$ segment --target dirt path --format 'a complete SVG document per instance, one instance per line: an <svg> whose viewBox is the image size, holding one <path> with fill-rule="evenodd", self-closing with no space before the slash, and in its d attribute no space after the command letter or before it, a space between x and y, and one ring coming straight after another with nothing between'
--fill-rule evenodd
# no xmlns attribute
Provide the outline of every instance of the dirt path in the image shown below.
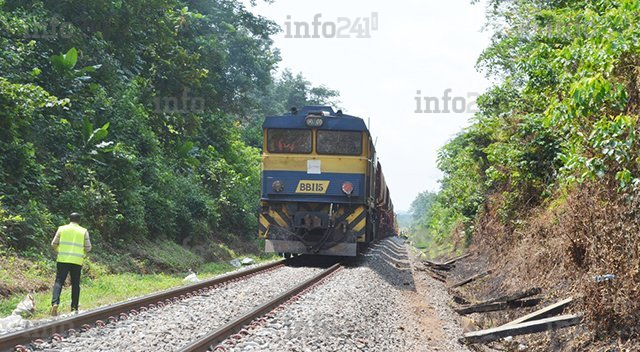
<svg viewBox="0 0 640 352"><path fill-rule="evenodd" d="M429 275L422 271L415 270L415 261L411 257L412 271L415 290L409 291L405 291L404 294L408 307L409 316L411 320L411 326L415 326L419 331L424 342L425 351L443 351L447 352L470 351L468 348L460 344L458 340L462 335L462 329L460 317L452 310L449 304L451 298L446 289L444 284L433 279Z"/></svg>

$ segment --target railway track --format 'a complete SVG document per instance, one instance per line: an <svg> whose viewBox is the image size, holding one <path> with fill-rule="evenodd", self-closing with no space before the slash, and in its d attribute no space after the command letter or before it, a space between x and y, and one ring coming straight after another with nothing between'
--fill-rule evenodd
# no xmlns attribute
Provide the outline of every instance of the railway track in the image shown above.
<svg viewBox="0 0 640 352"><path fill-rule="evenodd" d="M244 281L253 276L288 266L293 268L301 262L301 258L293 258L288 260L283 260L229 274L199 283L146 296L114 305L105 307L10 334L0 336L0 351L28 351L32 348L37 350L43 347L48 350L45 346L45 340L58 341L57 343L64 341L63 335L77 337L77 331L87 332L94 327L120 326L114 323L126 320L148 310L152 313L154 308L162 308L189 298L201 296L215 295L215 290L233 282ZM236 316L221 317L221 321L228 322L201 336L197 339L188 340L181 344L180 351L194 351L225 350L223 346L218 345L230 336L239 337L238 332L244 332L242 328L249 325L257 326L260 317L267 314L289 300L297 298L304 292L325 279L342 266L338 263L330 266L295 286L278 293L275 297L256 307L248 308ZM203 327L218 325L202 324ZM283 272L280 270L270 276ZM139 333L145 334L147 330L143 330ZM196 302L194 308L199 309ZM267 280L263 275L262 280Z"/></svg>
<svg viewBox="0 0 640 352"><path fill-rule="evenodd" d="M342 267L341 264L337 263L302 283L290 289L256 308L250 310L223 326L211 332L189 345L180 350L180 352L200 352L221 350L225 352L224 346L215 346L234 334L253 321L270 312L282 304L299 295L317 284Z"/></svg>
<svg viewBox="0 0 640 352"><path fill-rule="evenodd" d="M193 284L144 296L139 298L100 308L15 332L0 336L0 351L28 351L27 346L32 343L42 343L46 338L61 339L66 334L75 334L78 330L85 331L95 326L99 327L122 320L126 320L130 315L136 315L149 309L160 307L202 294L228 283L247 279L253 276L267 272L284 266L286 262L292 260L281 260L247 269L235 272Z"/></svg>

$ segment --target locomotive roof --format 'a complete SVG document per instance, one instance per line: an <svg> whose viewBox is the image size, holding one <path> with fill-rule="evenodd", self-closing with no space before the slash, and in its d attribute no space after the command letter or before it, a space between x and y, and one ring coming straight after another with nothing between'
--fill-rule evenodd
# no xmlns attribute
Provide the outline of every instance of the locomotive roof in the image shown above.
<svg viewBox="0 0 640 352"><path fill-rule="evenodd" d="M282 128L305 129L310 128L305 124L305 119L310 115L321 115L324 122L319 129L324 130L366 131L368 131L367 126L361 118L355 116L344 114L340 110L336 113L331 106L305 106L299 110L291 112L278 116L271 116L266 118L263 124L263 128Z"/></svg>

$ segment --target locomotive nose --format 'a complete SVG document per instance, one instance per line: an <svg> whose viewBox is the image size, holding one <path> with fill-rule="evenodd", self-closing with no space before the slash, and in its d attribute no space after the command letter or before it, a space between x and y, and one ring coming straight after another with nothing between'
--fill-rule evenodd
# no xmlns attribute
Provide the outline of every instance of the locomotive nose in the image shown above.
<svg viewBox="0 0 640 352"><path fill-rule="evenodd" d="M311 215L307 214L303 219L304 225L305 228L310 231L310 230L322 228L322 220L319 216Z"/></svg>

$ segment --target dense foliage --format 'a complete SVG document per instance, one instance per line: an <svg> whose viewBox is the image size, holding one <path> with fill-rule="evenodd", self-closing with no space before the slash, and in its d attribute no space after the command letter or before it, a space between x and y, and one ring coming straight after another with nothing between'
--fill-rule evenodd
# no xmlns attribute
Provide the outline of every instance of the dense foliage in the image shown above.
<svg viewBox="0 0 640 352"><path fill-rule="evenodd" d="M634 24L640 13L640 3L636 1L616 0L592 1L519 1L491 0L488 9L488 26L493 32L491 44L479 58L478 67L497 79L497 83L478 99L479 111L468 128L442 148L439 157L439 167L444 173L441 190L432 210L423 214L431 220L432 236L447 238L453 225L441 226L438 219L463 224L468 236L472 233L476 217L492 205L497 205L501 221L508 226L516 226L520 215L543 202L560 189L569 189L586 181L602 182L622 192L632 193L640 184L638 124L640 31Z"/></svg>
<svg viewBox="0 0 640 352"><path fill-rule="evenodd" d="M480 110L466 129L441 149L438 165L443 172L442 188L417 222L428 229L430 237L443 243L464 237L490 249L498 265L510 264L512 281L521 280L520 284L546 284L556 292L569 291L582 298L581 308L587 315L596 337L618 337L626 340L639 337L636 321L640 318L637 299L640 292L638 218L638 193L640 185L640 145L638 120L640 111L640 29L636 24L640 14L640 2L633 0L561 1L489 0L487 25L493 32L491 44L480 56L477 64L498 82L477 100ZM604 285L594 284L593 277L604 273L614 273L617 279Z"/></svg>
<svg viewBox="0 0 640 352"><path fill-rule="evenodd" d="M81 212L97 243L128 244L159 238L190 243L227 236L231 232L245 239L253 238L257 227L256 210L259 187L260 122L264 114L287 110L289 104L319 103L337 98L338 92L312 85L301 76L286 71L279 80L273 77L280 56L269 37L279 30L274 23L247 10L241 2L233 0L39 1L0 0L0 193L0 244L17 249L45 248L57 225L65 222L69 211Z"/></svg>

